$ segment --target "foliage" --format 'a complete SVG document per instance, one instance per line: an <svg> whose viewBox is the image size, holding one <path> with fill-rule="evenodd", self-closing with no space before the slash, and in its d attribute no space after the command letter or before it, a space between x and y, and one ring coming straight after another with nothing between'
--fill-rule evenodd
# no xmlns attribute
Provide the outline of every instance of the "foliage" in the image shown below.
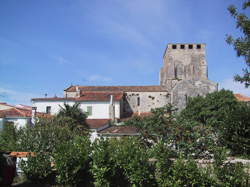
<svg viewBox="0 0 250 187"><path fill-rule="evenodd" d="M226 161L226 158L227 154L225 149L223 148L215 148L214 151L214 163L213 165L214 169L213 173L214 173L217 179L217 183L221 185L222 186L240 186L238 187L248 186L248 182L249 178L248 174L244 171L244 167L242 163L231 163Z"/></svg>
<svg viewBox="0 0 250 187"><path fill-rule="evenodd" d="M91 172L92 171L95 181L95 186L119 186L127 184L127 186L139 186L154 185L152 169L148 161L149 158L145 148L143 147L137 139L131 138L122 138L124 139L98 140L94 145L92 159L93 159Z"/></svg>
<svg viewBox="0 0 250 187"><path fill-rule="evenodd" d="M86 179L86 175L88 167L90 150L90 143L88 137L83 137L77 136L71 140L66 143L62 144L58 146L56 151L53 156L54 156L55 168L57 172L57 174L56 179L59 184L69 184L74 185L78 184L82 180Z"/></svg>
<svg viewBox="0 0 250 187"><path fill-rule="evenodd" d="M64 145L66 146L76 136L84 135L88 137L85 132L80 131L77 129L72 129L68 124L72 124L72 118L63 117L58 118L44 119L39 119L35 126L28 126L19 130L20 136L18 140L18 150L23 151L34 152L36 157L29 157L27 161L22 161L21 168L24 172L27 177L31 180L46 180L52 173L52 169L51 164L54 160L53 156L59 149L57 148Z"/></svg>
<svg viewBox="0 0 250 187"><path fill-rule="evenodd" d="M136 116L125 122L126 125L129 125L137 127L141 134L141 138L147 143L145 144L151 145L160 141L168 141L168 136L171 132L173 128L171 128L177 125L175 119L174 113L176 110L173 106L169 105L160 108L152 109L151 111L152 113L153 114L145 117L142 117Z"/></svg>
<svg viewBox="0 0 250 187"><path fill-rule="evenodd" d="M213 133L220 143L226 146L231 149L234 154L244 154L246 155L250 153L250 106L242 102L238 102L231 91L222 90L220 91L208 94L206 97L200 97L190 98L185 109L180 113L180 118L184 120L193 120L199 123L201 123L209 129L209 126L213 127L215 132ZM192 135L195 135L195 132L192 132Z"/></svg>
<svg viewBox="0 0 250 187"><path fill-rule="evenodd" d="M172 149L174 148L178 154L180 154L186 158L190 157L195 158L211 158L211 153L212 151L214 146L217 146L217 135L211 127L198 124L196 123L197 122L180 120L179 122L178 120L178 126L177 126L172 130L172 134L169 135Z"/></svg>
<svg viewBox="0 0 250 187"><path fill-rule="evenodd" d="M20 129L19 134L20 132L20 137L18 142L18 146L20 151L29 151L33 152L40 151L52 153L55 152L56 148L57 145L65 143L69 140L73 138L79 132L75 131L72 131L66 124L62 124L56 119L41 119L37 122L35 126L27 127ZM65 122L67 123L67 119Z"/></svg>
<svg viewBox="0 0 250 187"><path fill-rule="evenodd" d="M231 91L228 91L223 89L219 91L207 94L206 97L198 96L199 97L189 98L187 104L187 105L185 109L181 111L180 117L184 119L187 119L196 121L204 125L211 125L211 126L216 128L224 125L224 120L226 116L227 116L229 112L236 110L238 103L238 102Z"/></svg>
<svg viewBox="0 0 250 187"><path fill-rule="evenodd" d="M240 103L237 105L237 109L233 112L228 114L225 119L225 124L223 129L221 129L222 134L223 144L231 149L233 154L244 155L250 155L250 106L245 103Z"/></svg>
<svg viewBox="0 0 250 187"><path fill-rule="evenodd" d="M152 157L156 159L155 164L155 178L159 186L168 186L169 184L169 177L171 174L171 168L173 164L173 160L170 159L173 158L174 153L161 141L152 147Z"/></svg>
<svg viewBox="0 0 250 187"><path fill-rule="evenodd" d="M5 122L3 126L2 132L1 130L0 133L0 144L1 150L10 151L15 151L17 147L17 143L18 133L17 129L15 127L13 122Z"/></svg>
<svg viewBox="0 0 250 187"><path fill-rule="evenodd" d="M172 173L168 178L169 178L168 184L165 186L181 186L179 187L186 186L213 186L215 182L211 176L206 172L203 169L199 168L194 160L186 160L178 159L173 165L171 169Z"/></svg>
<svg viewBox="0 0 250 187"><path fill-rule="evenodd" d="M27 178L32 181L42 181L40 182L47 180L52 174L51 159L49 154L45 152L39 151L41 152L36 152L35 156L31 156L31 154L27 159L27 161L23 160L21 160L20 165L21 168Z"/></svg>
<svg viewBox="0 0 250 187"><path fill-rule="evenodd" d="M197 158L198 157L205 157L209 156L210 151L213 146L216 145L217 135L210 126L205 126L197 122L192 119L187 119L176 115L175 110L170 104L164 107L152 110L152 115L144 118L139 117L135 117L125 122L129 125L136 126L139 130L143 141L147 143L145 144L150 147L155 143L163 142L168 148L175 152L175 156L176 155L181 153L187 157L190 156Z"/></svg>
<svg viewBox="0 0 250 187"><path fill-rule="evenodd" d="M247 68L243 69L243 73L244 73L242 76L238 75L235 76L235 80L245 84L246 87L250 86L250 37L250 18L246 15L248 14L240 13L234 5L228 6L228 10L232 16L236 21L236 28L240 30L243 34L243 36L241 36L235 39L231 36L227 36L227 40L226 40L228 44L233 45L234 48L237 53L237 56L242 57L244 58ZM250 6L250 1L246 0L243 4L242 8L246 11Z"/></svg>
<svg viewBox="0 0 250 187"><path fill-rule="evenodd" d="M57 118L61 118L61 117L65 118L70 118L72 120L70 126L70 128L75 129L73 128L81 129L79 130L87 129L87 126L85 121L87 117L87 115L80 109L79 104L80 103L76 103L72 106L68 104L64 103L64 106L62 107L61 108L58 114L57 113Z"/></svg>

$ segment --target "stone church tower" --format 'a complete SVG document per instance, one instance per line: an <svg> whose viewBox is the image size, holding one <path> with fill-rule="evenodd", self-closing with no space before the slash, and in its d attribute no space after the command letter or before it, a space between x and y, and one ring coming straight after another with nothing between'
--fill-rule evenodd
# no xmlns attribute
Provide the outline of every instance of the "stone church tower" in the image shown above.
<svg viewBox="0 0 250 187"><path fill-rule="evenodd" d="M181 109L185 107L188 97L199 96L197 95L204 96L208 93L215 92L218 88L217 84L209 80L208 79L208 74L207 63L205 57L205 44L168 44L168 45L163 57L163 62L164 64L160 72L160 85L165 89L171 94L171 103Z"/></svg>

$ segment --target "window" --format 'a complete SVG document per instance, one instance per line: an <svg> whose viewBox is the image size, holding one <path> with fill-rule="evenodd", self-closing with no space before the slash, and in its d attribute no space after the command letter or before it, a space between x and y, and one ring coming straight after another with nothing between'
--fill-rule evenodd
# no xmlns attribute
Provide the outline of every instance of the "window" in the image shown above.
<svg viewBox="0 0 250 187"><path fill-rule="evenodd" d="M177 67L175 67L174 70L175 79L177 79Z"/></svg>
<svg viewBox="0 0 250 187"><path fill-rule="evenodd" d="M193 45L188 45L189 49L193 49Z"/></svg>
<svg viewBox="0 0 250 187"><path fill-rule="evenodd" d="M140 106L140 97L137 97L137 106Z"/></svg>
<svg viewBox="0 0 250 187"><path fill-rule="evenodd" d="M87 106L87 113L90 117L92 114L92 106Z"/></svg>
<svg viewBox="0 0 250 187"><path fill-rule="evenodd" d="M172 45L172 49L176 49L178 47L176 45Z"/></svg>
<svg viewBox="0 0 250 187"><path fill-rule="evenodd" d="M182 49L185 49L185 45L180 45L181 50Z"/></svg>
<svg viewBox="0 0 250 187"><path fill-rule="evenodd" d="M186 93L185 95L185 101L187 104L188 101L188 97Z"/></svg>
<svg viewBox="0 0 250 187"><path fill-rule="evenodd" d="M51 106L47 106L46 108L46 112L47 114L51 114Z"/></svg>
<svg viewBox="0 0 250 187"><path fill-rule="evenodd" d="M201 49L201 45L199 43L197 46L197 49Z"/></svg>

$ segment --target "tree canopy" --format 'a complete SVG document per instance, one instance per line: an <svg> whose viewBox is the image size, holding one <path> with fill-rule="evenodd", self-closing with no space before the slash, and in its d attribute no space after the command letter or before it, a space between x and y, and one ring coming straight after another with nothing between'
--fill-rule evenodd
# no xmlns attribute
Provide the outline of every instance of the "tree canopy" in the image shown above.
<svg viewBox="0 0 250 187"><path fill-rule="evenodd" d="M232 5L228 7L228 10L233 17L236 21L236 28L240 30L243 34L243 36L240 36L234 39L231 35L227 36L227 43L228 43L233 46L239 57L243 57L245 61L247 67L243 70L243 75L237 75L234 77L236 81L238 81L245 84L246 87L250 86L250 19L245 13L239 12L237 8L233 5ZM248 0L243 3L242 9L246 11L250 6L250 1Z"/></svg>

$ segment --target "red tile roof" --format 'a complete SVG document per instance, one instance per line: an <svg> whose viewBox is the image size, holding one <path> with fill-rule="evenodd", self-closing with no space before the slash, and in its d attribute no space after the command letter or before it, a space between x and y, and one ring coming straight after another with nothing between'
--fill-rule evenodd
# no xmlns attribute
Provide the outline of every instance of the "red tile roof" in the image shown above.
<svg viewBox="0 0 250 187"><path fill-rule="evenodd" d="M90 129L97 129L102 127L108 124L110 120L111 119L86 119L86 122Z"/></svg>
<svg viewBox="0 0 250 187"><path fill-rule="evenodd" d="M18 158L22 157L21 158L30 156L34 157L35 155L35 153L33 152L12 152L8 155L15 157L20 157Z"/></svg>
<svg viewBox="0 0 250 187"><path fill-rule="evenodd" d="M163 87L156 85L152 85L150 86L78 86L78 87L80 91L113 91L130 92L158 92L167 91L161 88ZM71 92L76 92L76 88L77 86L70 86L70 87L65 89L64 91Z"/></svg>
<svg viewBox="0 0 250 187"><path fill-rule="evenodd" d="M19 108L14 107L9 109L4 110L0 110L0 118L9 117L31 117L32 115L32 110L30 110ZM39 117L48 117L51 115L43 113L39 112L38 112L35 114Z"/></svg>
<svg viewBox="0 0 250 187"><path fill-rule="evenodd" d="M120 101L122 99L123 95L123 93L121 92L81 92L81 96L79 97L62 97L44 98L33 98L32 101L66 101L64 100L73 101L109 101L110 99L110 95L113 95L115 101Z"/></svg>
<svg viewBox="0 0 250 187"><path fill-rule="evenodd" d="M112 126L110 127L105 129L98 132L98 133L103 134L107 134L122 135L120 134L125 135L138 134L138 132L139 132L137 128L133 126Z"/></svg>
<svg viewBox="0 0 250 187"><path fill-rule="evenodd" d="M10 108L12 109L0 110L0 117L5 117L9 116L14 117L31 117L31 110L27 110L15 108Z"/></svg>
<svg viewBox="0 0 250 187"><path fill-rule="evenodd" d="M250 97L245 96L240 94L234 94L234 95L238 101L249 102L250 102Z"/></svg>

